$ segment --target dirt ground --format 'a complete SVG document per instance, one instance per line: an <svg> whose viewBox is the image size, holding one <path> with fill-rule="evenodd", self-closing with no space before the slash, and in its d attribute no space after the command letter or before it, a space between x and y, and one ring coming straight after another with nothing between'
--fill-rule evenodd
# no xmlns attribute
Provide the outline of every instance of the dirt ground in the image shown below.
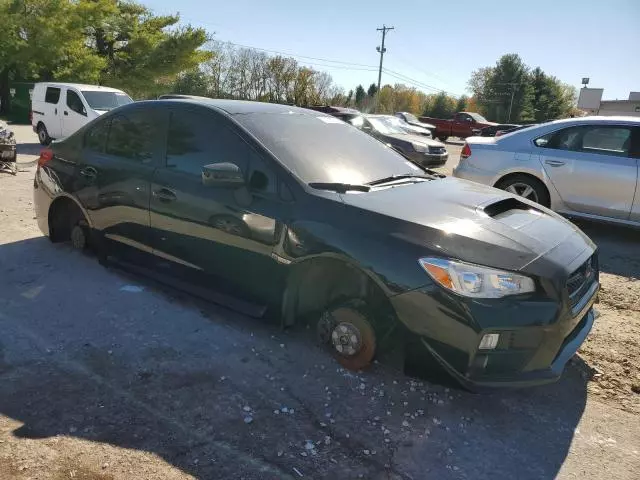
<svg viewBox="0 0 640 480"><path fill-rule="evenodd" d="M599 245L602 289L596 323L587 341L556 384L530 389L476 395L405 377L381 364L359 374L344 371L300 331L287 331L172 291L121 271L101 267L95 259L44 239L35 225L31 195L35 154L39 149L29 128L18 128L21 169L16 177L0 173L0 480L82 480L159 479L421 479L574 478L594 480L602 478L635 479L640 468L640 393L633 393L640 381L640 232L592 224L579 224ZM452 153L450 171L459 156Z"/></svg>

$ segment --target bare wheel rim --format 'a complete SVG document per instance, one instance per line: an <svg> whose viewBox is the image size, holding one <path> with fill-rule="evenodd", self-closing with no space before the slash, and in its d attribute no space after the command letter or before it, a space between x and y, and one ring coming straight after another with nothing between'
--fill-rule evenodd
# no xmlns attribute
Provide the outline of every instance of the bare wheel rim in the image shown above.
<svg viewBox="0 0 640 480"><path fill-rule="evenodd" d="M331 342L335 350L338 354L350 357L356 354L360 351L362 344L362 339L358 328L349 322L340 322L333 330L331 334Z"/></svg>
<svg viewBox="0 0 640 480"><path fill-rule="evenodd" d="M84 231L82 227L78 225L73 227L71 234L71 241L74 248L81 250L86 247L86 236Z"/></svg>
<svg viewBox="0 0 640 480"><path fill-rule="evenodd" d="M539 203L538 195L534 188L530 185L526 183L520 182L516 182L504 188L506 191L513 194L524 197L537 203Z"/></svg>

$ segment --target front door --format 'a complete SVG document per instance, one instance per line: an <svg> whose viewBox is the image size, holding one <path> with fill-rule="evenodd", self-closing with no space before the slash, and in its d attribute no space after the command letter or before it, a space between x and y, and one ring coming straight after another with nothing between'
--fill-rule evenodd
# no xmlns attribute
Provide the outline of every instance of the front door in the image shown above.
<svg viewBox="0 0 640 480"><path fill-rule="evenodd" d="M61 137L66 137L72 134L88 122L86 108L79 94L72 89L68 89L67 88L63 106L61 108L62 112L61 121Z"/></svg>
<svg viewBox="0 0 640 480"><path fill-rule="evenodd" d="M184 274L192 273L194 278L215 277L219 284L234 292L241 290L262 301L277 302L283 282L282 267L271 255L281 236L283 228L281 220L288 207L287 203L279 200L278 175L258 151L245 140L226 118L204 107L192 106L175 106L171 113L166 148L166 165L155 172L151 187L150 219L152 230L154 252L160 262L165 261L169 267ZM203 166L223 162L233 162L244 172L248 184L238 189L204 185L202 179Z"/></svg>
<svg viewBox="0 0 640 480"><path fill-rule="evenodd" d="M83 163L80 167L78 198L86 209L95 228L108 240L150 253L149 240L149 206L151 177L157 165L161 149L160 133L166 124L163 111L154 107L142 106L97 121L85 134L82 159Z"/></svg>
<svg viewBox="0 0 640 480"><path fill-rule="evenodd" d="M572 210L577 212L626 220L629 218L635 194L638 175L637 162L630 154L632 128L624 125L602 125L572 126L536 140L534 155L538 155L544 169L565 204Z"/></svg>

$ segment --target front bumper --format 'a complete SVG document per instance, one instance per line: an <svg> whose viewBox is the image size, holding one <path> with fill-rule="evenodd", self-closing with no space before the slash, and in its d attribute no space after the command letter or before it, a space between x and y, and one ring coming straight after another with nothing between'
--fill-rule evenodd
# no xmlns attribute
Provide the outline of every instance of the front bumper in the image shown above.
<svg viewBox="0 0 640 480"><path fill-rule="evenodd" d="M572 307L566 303L561 304L552 300L520 300L507 298L481 301L454 296L435 287L426 287L392 297L391 301L398 318L408 330L408 351L413 366L430 365L433 359L463 386L473 390L500 387L525 387L554 382L559 379L566 365L584 341L594 322L593 305L600 287L596 278L581 299ZM500 337L497 348L492 350L479 350L478 345L486 333L499 333Z"/></svg>
<svg viewBox="0 0 640 480"><path fill-rule="evenodd" d="M448 159L448 153L436 154L416 152L412 152L407 155L411 161L425 167L439 167L445 165Z"/></svg>

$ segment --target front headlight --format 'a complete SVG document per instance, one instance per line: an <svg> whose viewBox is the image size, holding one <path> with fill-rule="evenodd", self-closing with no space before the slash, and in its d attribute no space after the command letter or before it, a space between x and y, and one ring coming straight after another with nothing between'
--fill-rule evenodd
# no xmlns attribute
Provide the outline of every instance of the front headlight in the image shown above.
<svg viewBox="0 0 640 480"><path fill-rule="evenodd" d="M534 282L531 278L511 272L498 270L488 267L434 257L425 257L418 260L421 266L437 283L446 288L461 295L478 298L500 298L506 296L534 292L535 288Z"/></svg>
<svg viewBox="0 0 640 480"><path fill-rule="evenodd" d="M428 148L427 146L419 143L412 143L412 145L414 149L416 152L425 153L427 152Z"/></svg>

